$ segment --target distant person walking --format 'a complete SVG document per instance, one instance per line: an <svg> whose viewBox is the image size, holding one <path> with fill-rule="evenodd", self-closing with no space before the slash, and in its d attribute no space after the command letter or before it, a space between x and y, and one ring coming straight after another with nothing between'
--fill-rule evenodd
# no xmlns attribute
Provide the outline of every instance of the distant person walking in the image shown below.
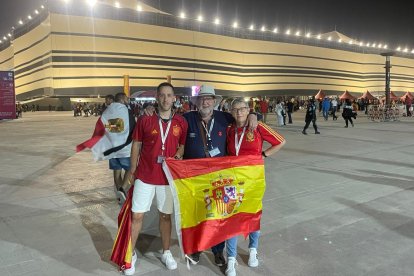
<svg viewBox="0 0 414 276"><path fill-rule="evenodd" d="M342 117L344 118L345 122L346 123L345 128L348 128L348 122L350 122L352 126L353 127L354 127L353 120L352 122L352 117L354 117L353 108L352 103L349 101L351 100L346 99L343 108Z"/></svg>
<svg viewBox="0 0 414 276"><path fill-rule="evenodd" d="M320 134L320 132L318 130L316 123L316 114L317 108L316 106L314 97L310 97L307 107L305 118L305 124L304 128L302 132L305 135L307 135L306 129L309 127L311 121L313 123L314 131L315 129L315 134Z"/></svg>

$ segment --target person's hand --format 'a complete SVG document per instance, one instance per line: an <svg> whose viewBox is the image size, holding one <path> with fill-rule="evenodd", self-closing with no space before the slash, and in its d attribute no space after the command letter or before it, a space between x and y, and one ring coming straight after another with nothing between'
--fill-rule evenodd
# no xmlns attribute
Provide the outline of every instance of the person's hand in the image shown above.
<svg viewBox="0 0 414 276"><path fill-rule="evenodd" d="M183 158L184 157L178 154L175 154L174 159L178 160L182 160Z"/></svg>
<svg viewBox="0 0 414 276"><path fill-rule="evenodd" d="M133 185L135 180L135 170L133 171L131 170L129 175L128 178L128 183L131 185Z"/></svg>
<svg viewBox="0 0 414 276"><path fill-rule="evenodd" d="M150 105L148 105L144 110L144 115L151 116L154 114L155 110L154 106Z"/></svg>
<svg viewBox="0 0 414 276"><path fill-rule="evenodd" d="M256 130L256 129L258 125L257 115L255 114L249 114L247 118L247 126L250 131L252 131Z"/></svg>

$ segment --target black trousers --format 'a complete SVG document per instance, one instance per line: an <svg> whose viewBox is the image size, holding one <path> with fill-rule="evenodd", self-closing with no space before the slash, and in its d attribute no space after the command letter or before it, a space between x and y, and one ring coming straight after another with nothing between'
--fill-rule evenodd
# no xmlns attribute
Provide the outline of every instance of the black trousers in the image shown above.
<svg viewBox="0 0 414 276"><path fill-rule="evenodd" d="M351 117L344 117L346 125L347 127L348 125L348 120L353 126L353 122Z"/></svg>
<svg viewBox="0 0 414 276"><path fill-rule="evenodd" d="M313 123L313 127L316 133L318 131L317 129L316 120L306 120L305 123L306 123L303 130L306 131L306 130L309 126L311 122Z"/></svg>

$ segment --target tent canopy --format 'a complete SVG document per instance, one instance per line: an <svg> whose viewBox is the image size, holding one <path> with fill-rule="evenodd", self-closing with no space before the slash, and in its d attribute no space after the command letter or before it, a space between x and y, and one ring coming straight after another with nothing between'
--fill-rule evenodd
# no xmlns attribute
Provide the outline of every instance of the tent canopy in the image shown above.
<svg viewBox="0 0 414 276"><path fill-rule="evenodd" d="M368 90L360 97L358 98L362 99L372 100L376 99Z"/></svg>
<svg viewBox="0 0 414 276"><path fill-rule="evenodd" d="M319 92L315 95L315 99L317 100L321 100L322 99L326 97L324 96L326 96L324 92L321 91L323 90L319 90Z"/></svg>
<svg viewBox="0 0 414 276"><path fill-rule="evenodd" d="M345 91L339 98L340 100L344 100L348 99L351 100L355 99L355 97L351 95L348 91Z"/></svg>
<svg viewBox="0 0 414 276"><path fill-rule="evenodd" d="M401 100L405 101L407 97L411 99L414 99L414 97L410 92L406 92L403 96L400 97Z"/></svg>

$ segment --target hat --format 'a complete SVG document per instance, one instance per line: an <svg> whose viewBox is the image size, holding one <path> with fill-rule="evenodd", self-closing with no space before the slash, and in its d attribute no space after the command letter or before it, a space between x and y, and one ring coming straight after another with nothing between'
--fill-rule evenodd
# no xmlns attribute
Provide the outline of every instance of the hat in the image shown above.
<svg viewBox="0 0 414 276"><path fill-rule="evenodd" d="M201 97L207 96L211 96L215 98L217 104L221 102L222 98L222 96L220 95L216 95L215 92L214 87L207 85L201 85L199 89L196 91L198 94L197 96L193 96L190 98L191 102L195 104L198 98Z"/></svg>

